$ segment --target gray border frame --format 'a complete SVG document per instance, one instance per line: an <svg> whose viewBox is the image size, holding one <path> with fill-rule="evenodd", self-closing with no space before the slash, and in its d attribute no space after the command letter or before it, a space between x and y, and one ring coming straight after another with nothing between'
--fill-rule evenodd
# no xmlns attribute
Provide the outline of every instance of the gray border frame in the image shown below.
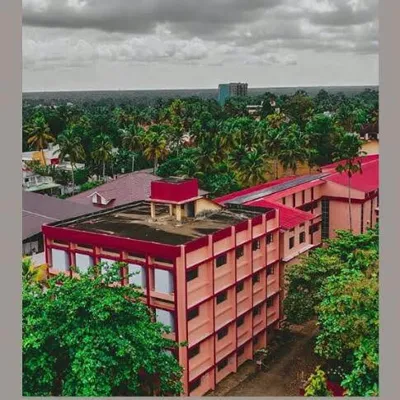
<svg viewBox="0 0 400 400"><path fill-rule="evenodd" d="M1 4L0 21L0 39L3 56L1 62L2 76L0 82L0 118L3 135L8 137L3 146L6 150L0 159L2 171L6 172L7 185L3 184L0 199L2 218L0 226L0 242L2 258L2 287L0 292L2 317L0 342L2 371L0 375L1 382L0 387L5 399L21 398L21 305L20 298L21 284L20 280L21 214L20 160L21 144L21 54L22 41L21 28L21 0L3 0ZM393 0L380 1L380 89L381 139L380 153L382 154L380 171L381 181L381 202L384 207L380 212L381 230L381 358L380 368L381 372L380 393L382 398L397 399L398 361L397 355L399 350L398 341L400 331L397 316L400 309L398 283L400 274L397 247L399 241L397 228L400 224L398 201L400 197L400 187L398 178L392 179L397 169L395 163L400 143L400 135L397 131L400 99L399 75L400 67L400 58L398 50L400 2Z"/></svg>

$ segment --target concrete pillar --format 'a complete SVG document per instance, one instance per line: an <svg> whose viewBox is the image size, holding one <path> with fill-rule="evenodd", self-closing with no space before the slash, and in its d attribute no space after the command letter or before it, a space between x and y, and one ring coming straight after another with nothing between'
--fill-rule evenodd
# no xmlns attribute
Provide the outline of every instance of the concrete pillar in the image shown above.
<svg viewBox="0 0 400 400"><path fill-rule="evenodd" d="M151 218L154 219L155 219L156 215L155 209L155 205L152 201L150 204L151 212Z"/></svg>
<svg viewBox="0 0 400 400"><path fill-rule="evenodd" d="M173 216L173 205L171 204L169 204L169 215L172 216Z"/></svg>
<svg viewBox="0 0 400 400"><path fill-rule="evenodd" d="M179 220L179 223L182 219L182 214L181 205L177 204L179 205L176 205L176 216L178 222Z"/></svg>

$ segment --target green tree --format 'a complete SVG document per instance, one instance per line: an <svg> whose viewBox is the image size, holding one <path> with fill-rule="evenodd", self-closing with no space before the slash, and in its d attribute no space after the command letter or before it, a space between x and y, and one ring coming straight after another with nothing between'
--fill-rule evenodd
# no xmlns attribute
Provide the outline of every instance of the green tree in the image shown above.
<svg viewBox="0 0 400 400"><path fill-rule="evenodd" d="M304 142L301 136L301 132L297 125L290 125L285 131L285 135L282 141L281 147L279 153L279 158L280 162L285 170L291 169L295 176L298 166L298 164L307 160L307 156L308 144Z"/></svg>
<svg viewBox="0 0 400 400"><path fill-rule="evenodd" d="M54 137L51 132L49 127L43 115L39 113L35 116L31 122L24 127L25 132L28 136L27 142L29 146L33 146L37 151L41 152L41 156L44 163L47 163L44 154L44 149L47 148L48 144L54 141Z"/></svg>
<svg viewBox="0 0 400 400"><path fill-rule="evenodd" d="M158 167L158 161L166 157L168 153L167 139L166 130L165 126L161 125L153 125L149 130L144 136L143 141L143 151L145 156L148 160L152 160L154 164L153 169L154 174Z"/></svg>
<svg viewBox="0 0 400 400"><path fill-rule="evenodd" d="M182 369L173 355L167 350L176 348L177 344L163 337L164 333L168 333L170 329L154 321L154 315L140 299L138 292L131 286L109 286L120 281L120 265L117 264L99 274L99 266L89 269L88 273L81 273L80 278L60 276L48 280L48 287L46 291L26 280L23 281L22 305L23 309L23 396L56 396L89 397L177 395L182 394Z"/></svg>
<svg viewBox="0 0 400 400"><path fill-rule="evenodd" d="M57 144L60 146L58 151L60 160L62 161L66 159L69 159L71 166L72 188L72 194L76 193L75 192L75 183L74 170L78 162L85 160L85 153L82 145L80 136L78 136L74 130L74 126L67 128L57 139Z"/></svg>
<svg viewBox="0 0 400 400"><path fill-rule="evenodd" d="M327 386L327 380L325 372L318 366L315 371L315 373L310 376L306 384L304 397L314 397L318 396L323 397L332 397L332 393L329 390Z"/></svg>
<svg viewBox="0 0 400 400"><path fill-rule="evenodd" d="M105 179L106 169L106 163L111 160L113 146L111 140L107 135L102 134L97 136L95 140L95 148L93 152L93 159L98 162L102 163L102 172L103 180Z"/></svg>
<svg viewBox="0 0 400 400"><path fill-rule="evenodd" d="M354 174L358 173L362 173L362 165L360 157L366 154L365 152L361 150L362 146L362 142L357 135L350 133L342 133L338 138L336 148L334 155L334 161L340 162L336 168L337 172L346 174L348 179L348 202L349 224L350 231L353 231L352 218L351 193L351 180Z"/></svg>
<svg viewBox="0 0 400 400"><path fill-rule="evenodd" d="M237 174L239 181L243 186L248 187L254 186L265 182L267 173L270 172L270 167L266 158L257 148L251 151L246 153L240 164Z"/></svg>

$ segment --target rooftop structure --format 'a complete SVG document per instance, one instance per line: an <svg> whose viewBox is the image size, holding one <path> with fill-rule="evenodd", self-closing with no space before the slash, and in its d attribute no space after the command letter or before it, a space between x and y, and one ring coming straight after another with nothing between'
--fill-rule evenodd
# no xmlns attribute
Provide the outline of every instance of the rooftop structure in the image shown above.
<svg viewBox="0 0 400 400"><path fill-rule="evenodd" d="M150 196L152 182L163 179L152 173L152 169L148 169L125 174L111 181L92 189L78 194L67 199L67 201L90 206L95 210L114 207L142 200L148 200ZM208 193L199 189L199 195L205 195Z"/></svg>

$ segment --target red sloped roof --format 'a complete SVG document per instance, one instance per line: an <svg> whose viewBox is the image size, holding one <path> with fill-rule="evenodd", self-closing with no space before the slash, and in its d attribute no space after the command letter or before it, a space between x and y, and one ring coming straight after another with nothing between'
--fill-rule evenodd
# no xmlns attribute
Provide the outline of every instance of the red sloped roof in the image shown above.
<svg viewBox="0 0 400 400"><path fill-rule="evenodd" d="M124 175L114 180L92 189L78 194L67 199L69 201L77 203L91 205L97 209L99 207L93 206L91 196L95 193L97 193L104 197L107 201L110 201L110 206L117 206L140 200L147 200L150 195L150 187L152 181L162 179L147 171L138 171Z"/></svg>
<svg viewBox="0 0 400 400"><path fill-rule="evenodd" d="M268 188L297 178L297 176L288 176L279 179L262 184L245 189L228 194L215 199L213 200L216 202L222 204L237 197L259 191L260 190Z"/></svg>
<svg viewBox="0 0 400 400"><path fill-rule="evenodd" d="M374 159L368 163L362 162L362 173L357 173L352 176L350 184L353 189L361 191L366 193L371 192L379 188L379 159ZM348 184L348 178L345 172L341 174L336 172L328 177L324 178L325 180L336 183L340 185L347 186Z"/></svg>
<svg viewBox="0 0 400 400"><path fill-rule="evenodd" d="M379 160L379 154L370 154L372 155L367 155L356 159L357 161L361 161L362 165L378 160ZM320 167L323 172L330 172L330 170L335 170L337 166L344 162L344 159L343 161L340 161L330 164Z"/></svg>
<svg viewBox="0 0 400 400"><path fill-rule="evenodd" d="M245 205L256 206L261 207L274 208L279 210L279 224L281 228L286 229L290 229L302 223L310 220L315 217L310 213L293 208L274 202L261 199L247 203Z"/></svg>

